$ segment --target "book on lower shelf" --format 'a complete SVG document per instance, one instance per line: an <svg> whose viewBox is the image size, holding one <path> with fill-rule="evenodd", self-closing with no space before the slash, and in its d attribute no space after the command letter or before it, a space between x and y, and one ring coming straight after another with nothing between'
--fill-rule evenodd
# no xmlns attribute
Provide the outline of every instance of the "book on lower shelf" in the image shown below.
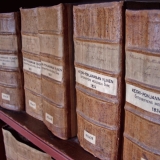
<svg viewBox="0 0 160 160"><path fill-rule="evenodd" d="M4 141L5 151L7 160L18 160L16 159L25 160L41 160L39 159L46 160L52 160L52 159L49 155L45 153L31 142L23 136L17 132L9 126L5 125L2 129Z"/></svg>
<svg viewBox="0 0 160 160"><path fill-rule="evenodd" d="M79 5L75 5L73 10L74 18L74 37L75 59L76 81L77 106L78 128L78 138L82 147L100 159L115 159L120 158L118 154L120 133L120 119L122 103L124 97L123 88L124 86L123 81L124 65L123 67L124 59L124 55L122 51L123 34L122 29L122 10L123 2L109 2L107 3L87 4Z"/></svg>
<svg viewBox="0 0 160 160"><path fill-rule="evenodd" d="M17 111L24 110L24 96L23 81L22 60L21 46L20 29L20 13L18 12L13 12L9 13L0 13L0 24L1 22L0 31L0 105L4 108Z"/></svg>
<svg viewBox="0 0 160 160"><path fill-rule="evenodd" d="M160 68L160 40L159 42L160 34L160 10L127 10L126 13L126 93L125 116L124 144L123 160L134 159L145 159L143 160L152 159L156 160L160 159L160 147L159 143L160 139L159 137L160 127L160 86L159 82Z"/></svg>

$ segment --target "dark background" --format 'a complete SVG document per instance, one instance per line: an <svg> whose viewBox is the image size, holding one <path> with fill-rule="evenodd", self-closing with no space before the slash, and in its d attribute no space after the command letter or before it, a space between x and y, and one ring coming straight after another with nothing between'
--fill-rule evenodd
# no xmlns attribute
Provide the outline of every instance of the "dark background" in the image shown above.
<svg viewBox="0 0 160 160"><path fill-rule="evenodd" d="M92 3L108 2L111 1L120 1L118 0L72 0L68 1L60 0L0 0L0 13L4 13L9 12L19 11L19 8L32 8L42 6L50 6L55 5L61 3L79 3L77 4ZM160 9L160 0L123 0L121 1L125 1L125 5L124 3L125 8L130 9Z"/></svg>
<svg viewBox="0 0 160 160"><path fill-rule="evenodd" d="M61 3L95 3L111 1L120 1L118 0L72 0L68 1L60 0L20 0L22 1L14 0L0 0L0 13L7 12L19 11L19 10L20 7L25 8L32 8L42 6L50 6L55 5Z"/></svg>

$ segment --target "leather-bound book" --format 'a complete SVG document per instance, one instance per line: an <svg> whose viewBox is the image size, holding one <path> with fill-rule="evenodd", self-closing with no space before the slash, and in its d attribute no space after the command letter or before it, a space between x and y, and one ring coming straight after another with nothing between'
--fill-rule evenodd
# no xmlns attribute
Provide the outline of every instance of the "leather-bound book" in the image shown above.
<svg viewBox="0 0 160 160"><path fill-rule="evenodd" d="M24 109L24 95L23 82L22 61L21 45L20 28L20 13L18 12L13 12L11 13L0 13L0 65L0 106L4 108L12 110L19 111Z"/></svg>
<svg viewBox="0 0 160 160"><path fill-rule="evenodd" d="M160 160L160 139L159 135L160 131L160 82L159 84L160 76L160 17L160 10L127 10L126 13L126 93L125 116L125 120L124 143L124 151L123 156L124 160L137 159L147 160L149 159Z"/></svg>
<svg viewBox="0 0 160 160"><path fill-rule="evenodd" d="M118 158L119 138L120 126L121 102L123 98L122 89L124 85L122 82L123 67L122 66L124 59L123 60L122 43L123 36L122 33L122 10L123 2L107 2L109 3L90 4L86 4L74 6L73 12L74 16L74 41L75 59L76 81L77 108L78 126L78 138L82 147L86 150L91 153L95 156L101 159L109 159L114 160Z"/></svg>
<svg viewBox="0 0 160 160"><path fill-rule="evenodd" d="M72 5L66 4L60 4L55 6L47 7L38 7L38 27L40 47L40 52L42 67L42 88L43 120L46 125L51 132L58 137L62 139L67 139L76 135L77 134L76 129L76 121L75 98L75 82L74 67L73 48L72 50L73 45L72 16Z"/></svg>
<svg viewBox="0 0 160 160"><path fill-rule="evenodd" d="M25 9L20 8L21 16L21 26L22 44L23 62L24 80L25 96L26 112L32 116L40 120L42 120L42 108L41 89L41 68L40 49L38 33L38 17L37 8Z"/></svg>

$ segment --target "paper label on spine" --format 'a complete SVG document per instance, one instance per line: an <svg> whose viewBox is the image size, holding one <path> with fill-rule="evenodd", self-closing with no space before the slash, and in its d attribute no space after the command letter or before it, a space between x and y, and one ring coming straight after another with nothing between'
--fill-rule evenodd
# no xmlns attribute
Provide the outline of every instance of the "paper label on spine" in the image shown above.
<svg viewBox="0 0 160 160"><path fill-rule="evenodd" d="M41 75L41 62L32 60L27 58L23 58L23 69L31 72L36 74Z"/></svg>
<svg viewBox="0 0 160 160"><path fill-rule="evenodd" d="M96 144L96 137L93 135L84 130L84 138L88 141L93 144Z"/></svg>
<svg viewBox="0 0 160 160"><path fill-rule="evenodd" d="M53 124L53 117L47 113L45 115L46 121L47 121L52 124Z"/></svg>
<svg viewBox="0 0 160 160"><path fill-rule="evenodd" d="M9 101L10 101L10 95L2 93L2 99Z"/></svg>
<svg viewBox="0 0 160 160"><path fill-rule="evenodd" d="M93 72L80 68L77 68L76 66L76 82L77 82L89 88L99 91L103 93L108 93L106 94L115 95L116 97L117 93L117 79L112 77L107 76Z"/></svg>
<svg viewBox="0 0 160 160"><path fill-rule="evenodd" d="M128 84L126 86L126 101L146 111L160 115L160 94L159 94L145 90L135 86Z"/></svg>
<svg viewBox="0 0 160 160"><path fill-rule="evenodd" d="M36 109L36 103L30 100L29 101L29 106L33 108L34 109Z"/></svg>
<svg viewBox="0 0 160 160"><path fill-rule="evenodd" d="M62 66L58 66L47 62L42 61L41 64L42 62L42 75L44 75L48 77L58 81L62 81L63 75L63 70Z"/></svg>
<svg viewBox="0 0 160 160"><path fill-rule="evenodd" d="M16 67L14 68L18 67L18 57L13 55L0 55L0 66L9 67L14 67L12 68Z"/></svg>

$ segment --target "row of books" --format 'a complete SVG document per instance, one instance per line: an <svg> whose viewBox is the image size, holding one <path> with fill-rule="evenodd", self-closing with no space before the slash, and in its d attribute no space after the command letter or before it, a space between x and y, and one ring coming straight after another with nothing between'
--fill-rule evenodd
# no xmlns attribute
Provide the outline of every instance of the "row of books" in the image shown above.
<svg viewBox="0 0 160 160"><path fill-rule="evenodd" d="M125 105L125 124L123 146L123 160L130 160L137 159L146 160L151 159L160 160L160 147L159 143L160 123L160 87L159 83L160 65L160 47L159 43L160 31L160 10L123 10L123 2L105 2L107 3L85 4L81 5L61 4L49 7L40 7L28 9L20 8L20 15L17 13L8 13L0 14L0 92L2 96L0 98L0 105L5 108L18 111L25 109L28 114L44 122L48 128L55 135L64 140L77 135L81 146L92 154L101 159L120 160L121 135L123 123L123 109ZM24 85L23 82L23 74L24 76Z"/></svg>

